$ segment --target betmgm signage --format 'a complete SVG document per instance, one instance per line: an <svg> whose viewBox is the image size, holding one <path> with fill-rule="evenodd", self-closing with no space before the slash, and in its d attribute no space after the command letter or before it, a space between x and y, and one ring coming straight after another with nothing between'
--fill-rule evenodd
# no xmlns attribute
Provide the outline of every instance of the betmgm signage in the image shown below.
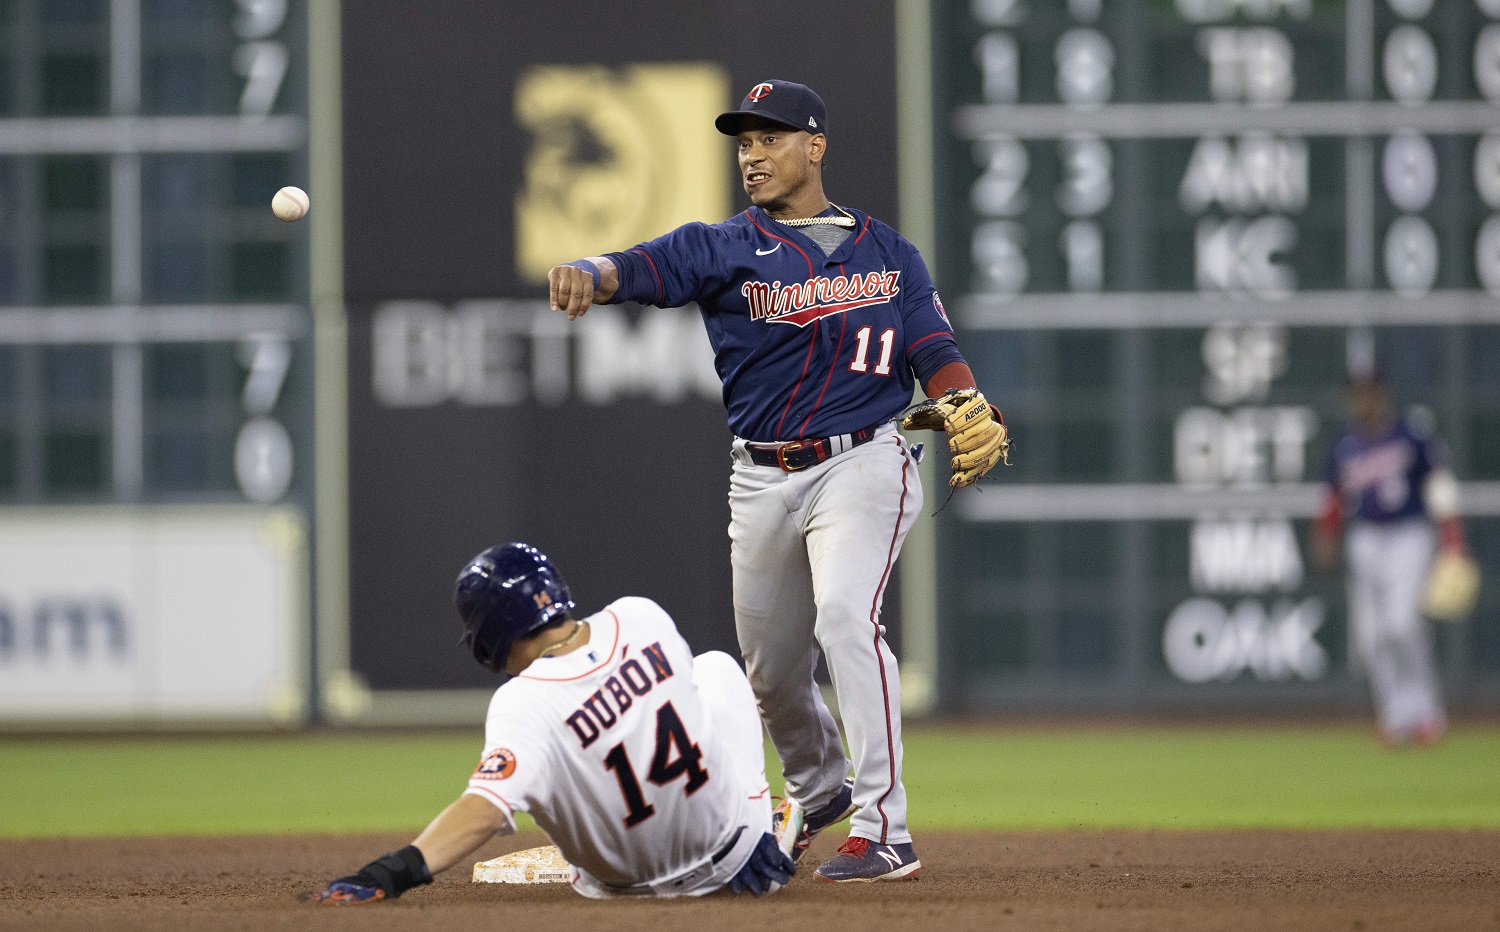
<svg viewBox="0 0 1500 932"><path fill-rule="evenodd" d="M721 66L706 64L654 64L612 69L596 66L534 67L518 79L515 117L532 139L514 205L516 280L529 286L544 285L551 267L571 259L619 251L693 221L720 222L730 209L728 144L712 125L730 95L728 78ZM451 402L464 406L556 405L576 400L596 406L634 398L670 405L694 398L717 402L722 394L710 347L696 308L648 308L636 315L616 307L597 307L575 323L550 310L545 301L478 299L446 304L422 300L386 301L372 315L372 387L377 401L391 408L421 408Z"/></svg>
<svg viewBox="0 0 1500 932"><path fill-rule="evenodd" d="M530 134L531 144L515 203L516 265L519 280L534 284L546 283L548 270L560 262L624 249L693 220L714 223L725 220L730 208L728 143L712 124L730 98L729 80L722 66L695 64L638 64L617 70L597 66L549 66L533 68L519 78L515 100L516 122Z"/></svg>

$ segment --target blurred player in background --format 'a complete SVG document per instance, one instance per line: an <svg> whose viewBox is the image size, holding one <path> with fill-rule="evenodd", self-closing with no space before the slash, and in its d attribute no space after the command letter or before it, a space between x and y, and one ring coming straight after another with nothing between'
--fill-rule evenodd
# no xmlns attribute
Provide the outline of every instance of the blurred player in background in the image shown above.
<svg viewBox="0 0 1500 932"><path fill-rule="evenodd" d="M853 815L850 838L816 875L830 883L916 879L921 866L908 829L902 770L900 686L896 663L879 621L882 598L904 538L921 510L923 496L914 456L893 424L919 383L941 406L918 426L947 431L956 487L972 483L1002 459L1008 442L1003 420L978 391L921 255L899 233L868 215L830 202L822 185L829 120L821 97L801 84L771 79L753 86L738 109L718 116L715 126L736 141L739 172L753 207L721 224L692 223L631 249L562 264L549 272L551 305L576 319L594 303L632 302L667 307L698 303L712 344L734 441L730 533L736 630L763 718L783 762L789 799L778 808L779 832L803 809L806 823L794 850L799 857L815 834ZM813 677L819 646L828 664L854 761L853 781L838 729ZM643 456L670 456L673 439L651 439Z"/></svg>
<svg viewBox="0 0 1500 932"><path fill-rule="evenodd" d="M667 614L648 598L624 597L583 620L570 615L574 602L562 577L538 549L515 543L488 549L470 561L457 580L455 600L465 627L464 642L482 666L514 677L497 689L488 709L484 754L464 793L435 818L411 845L387 854L314 895L314 902L339 905L391 899L464 860L494 835L515 832L515 812L529 812L572 866L572 887L584 896L697 896L726 888L758 895L777 890L794 872L793 862L774 841L761 726L749 684L735 660L719 651L694 657Z"/></svg>
<svg viewBox="0 0 1500 932"><path fill-rule="evenodd" d="M1440 573L1434 576L1434 554L1439 552L1439 571L1452 564L1469 565L1458 509L1458 486L1450 467L1446 447L1422 425L1393 415L1383 380L1373 372L1352 377L1348 390L1352 429L1334 447L1327 465L1325 498L1313 532L1313 555L1320 568L1331 571L1338 559L1338 534L1346 519L1350 638L1370 681L1383 740L1390 745L1432 745L1441 739L1447 725L1428 631L1423 617L1424 599L1430 614L1460 615L1472 609L1473 591L1458 594L1456 607Z"/></svg>

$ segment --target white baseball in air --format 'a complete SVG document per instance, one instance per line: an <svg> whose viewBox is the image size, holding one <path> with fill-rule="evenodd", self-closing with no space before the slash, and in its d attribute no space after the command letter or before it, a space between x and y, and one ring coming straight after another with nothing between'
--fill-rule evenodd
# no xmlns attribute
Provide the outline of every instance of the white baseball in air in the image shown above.
<svg viewBox="0 0 1500 932"><path fill-rule="evenodd" d="M286 186L278 190L272 198L272 209L276 216L283 221L292 222L300 219L309 211L310 201L306 192L296 186Z"/></svg>

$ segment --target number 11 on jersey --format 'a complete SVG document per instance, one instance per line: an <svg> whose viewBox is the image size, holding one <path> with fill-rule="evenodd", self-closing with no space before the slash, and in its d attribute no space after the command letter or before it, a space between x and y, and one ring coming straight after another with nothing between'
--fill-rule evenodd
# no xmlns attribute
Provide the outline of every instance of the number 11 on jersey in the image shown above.
<svg viewBox="0 0 1500 932"><path fill-rule="evenodd" d="M870 325L859 328L856 337L857 345L854 359L849 368L853 371L862 373L869 371L868 356L872 332ZM894 329L888 328L881 333L879 340L881 347L879 362L875 365L874 374L884 376L889 375L891 371L890 362L893 350L895 336Z"/></svg>

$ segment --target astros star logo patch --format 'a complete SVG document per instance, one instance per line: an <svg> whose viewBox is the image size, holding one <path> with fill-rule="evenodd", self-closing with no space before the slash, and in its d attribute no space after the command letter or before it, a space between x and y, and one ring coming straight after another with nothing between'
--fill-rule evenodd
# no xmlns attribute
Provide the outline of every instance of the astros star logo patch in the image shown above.
<svg viewBox="0 0 1500 932"><path fill-rule="evenodd" d="M480 779L506 779L514 773L516 766L516 757L510 750L503 748L497 748L487 753L482 760L475 772L474 777Z"/></svg>

